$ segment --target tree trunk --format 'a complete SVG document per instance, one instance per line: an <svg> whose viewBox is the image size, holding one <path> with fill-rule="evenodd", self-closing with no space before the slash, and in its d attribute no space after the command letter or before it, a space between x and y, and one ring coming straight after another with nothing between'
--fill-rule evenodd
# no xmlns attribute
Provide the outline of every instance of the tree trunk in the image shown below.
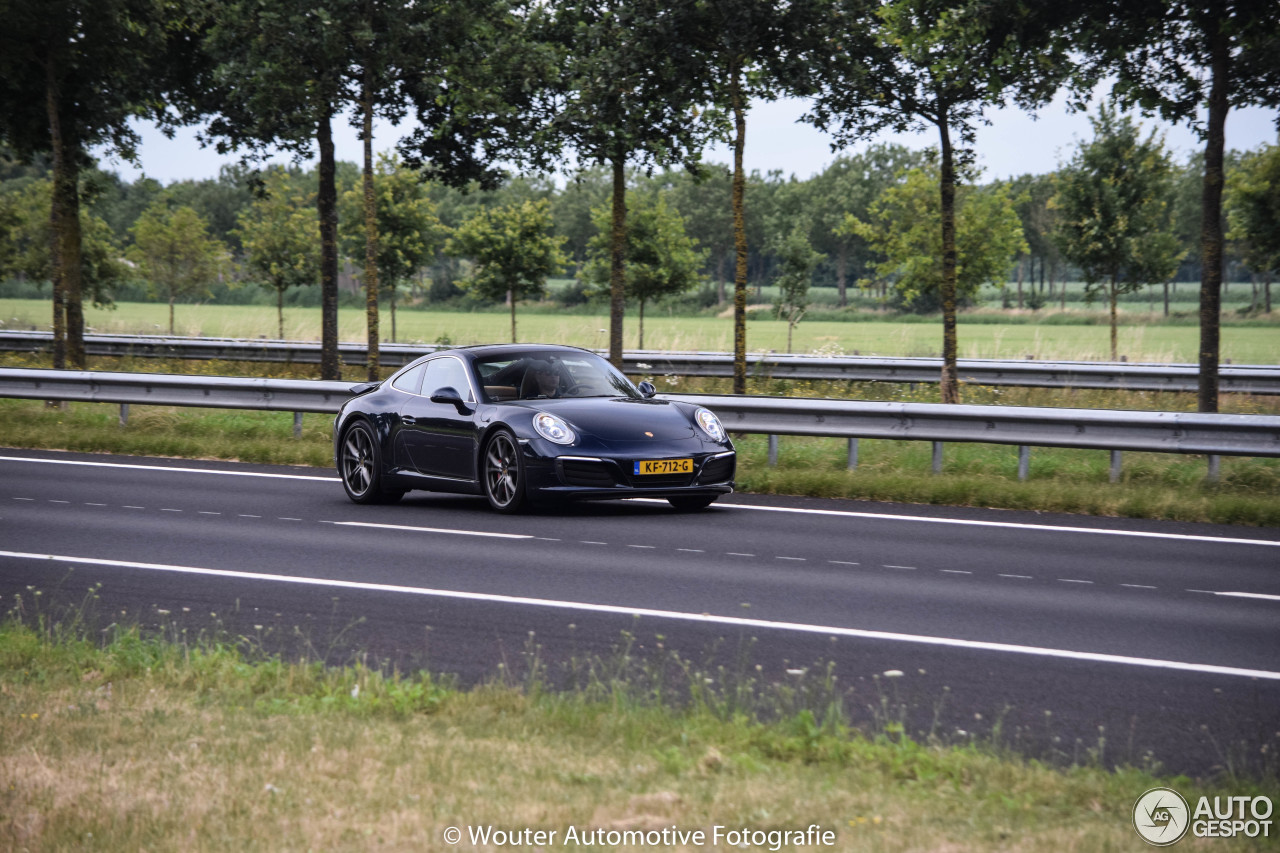
<svg viewBox="0 0 1280 853"><path fill-rule="evenodd" d="M378 297L379 293L379 273L377 265L378 237L373 168L372 88L371 71L365 68L362 96L363 186L363 210L365 229L365 273L367 336L367 380L373 382L380 381L380 341Z"/></svg>
<svg viewBox="0 0 1280 853"><path fill-rule="evenodd" d="M638 309L638 349L644 350L644 319L645 299L640 299Z"/></svg>
<svg viewBox="0 0 1280 853"><path fill-rule="evenodd" d="M53 185L50 210L54 343L54 367L85 369L85 356L83 340L82 271L81 260L82 254L78 188L78 143L63 126L60 109L61 97L56 75L57 64L50 56L47 67L46 108L50 127Z"/></svg>
<svg viewBox="0 0 1280 853"><path fill-rule="evenodd" d="M949 134L947 114L944 108L940 113L939 127L941 142L941 204L943 267L941 294L943 313L943 362L940 385L941 401L948 404L959 403L957 367L957 294L957 258L955 216L955 185L954 154Z"/></svg>
<svg viewBox="0 0 1280 853"><path fill-rule="evenodd" d="M734 297L734 361L733 394L746 394L746 316L748 249L746 236L744 211L745 181L743 158L745 143L745 112L741 87L741 68L735 64L731 69L731 95L735 126L734 151L734 166L731 201L733 215L735 256Z"/></svg>
<svg viewBox="0 0 1280 853"><path fill-rule="evenodd" d="M278 336L280 340L284 340L283 308L284 294L284 289L277 287L278 330Z"/></svg>
<svg viewBox="0 0 1280 853"><path fill-rule="evenodd" d="M847 306L847 264L848 246L842 242L838 250L836 267L837 277L838 299L838 304L841 308Z"/></svg>
<svg viewBox="0 0 1280 853"><path fill-rule="evenodd" d="M509 289L507 296L508 302L510 306L511 334L512 344L517 342L516 302L514 289Z"/></svg>
<svg viewBox="0 0 1280 853"><path fill-rule="evenodd" d="M1228 22L1215 20L1213 24L1217 29L1211 35L1211 85L1208 108L1208 123L1202 203L1202 259L1203 265L1200 293L1200 333L1198 411L1208 413L1218 412L1219 380L1221 289L1223 274L1223 237L1221 219L1224 172L1225 123L1229 107L1228 94L1230 64L1228 36L1222 31Z"/></svg>
<svg viewBox="0 0 1280 853"><path fill-rule="evenodd" d="M317 198L321 251L322 329L321 378L328 380L341 379L341 368L338 349L338 271L336 173L334 145L331 128L331 113L326 113L318 122L317 137L320 156L318 170L319 184Z"/></svg>
<svg viewBox="0 0 1280 853"><path fill-rule="evenodd" d="M1117 311L1118 294L1117 285L1117 277L1114 272L1111 277L1109 288L1110 341L1111 359L1112 363L1118 361Z"/></svg>
<svg viewBox="0 0 1280 853"><path fill-rule="evenodd" d="M1020 311L1024 306L1024 298L1023 291L1024 275L1026 263L1026 259L1024 258L1019 260L1017 271L1017 302L1016 306Z"/></svg>
<svg viewBox="0 0 1280 853"><path fill-rule="evenodd" d="M176 297L171 293L168 301L169 317L169 333L172 337L176 334L175 329L175 305Z"/></svg>
<svg viewBox="0 0 1280 853"><path fill-rule="evenodd" d="M1170 311L1170 283L1166 280L1163 286L1163 315L1168 318Z"/></svg>
<svg viewBox="0 0 1280 853"><path fill-rule="evenodd" d="M626 242L625 153L615 152L612 162L613 169L610 253L610 348L609 361L621 371L623 364L623 324L625 309L625 264Z"/></svg>

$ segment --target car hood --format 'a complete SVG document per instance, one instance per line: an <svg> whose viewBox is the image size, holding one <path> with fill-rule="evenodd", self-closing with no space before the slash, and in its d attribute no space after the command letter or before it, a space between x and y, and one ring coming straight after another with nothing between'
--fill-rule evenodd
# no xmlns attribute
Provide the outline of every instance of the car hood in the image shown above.
<svg viewBox="0 0 1280 853"><path fill-rule="evenodd" d="M654 441L687 439L693 436L695 428L689 416L677 405L669 401L657 400L637 400L625 398L573 398L530 401L520 404L528 408L553 414L566 419L577 431L604 441Z"/></svg>

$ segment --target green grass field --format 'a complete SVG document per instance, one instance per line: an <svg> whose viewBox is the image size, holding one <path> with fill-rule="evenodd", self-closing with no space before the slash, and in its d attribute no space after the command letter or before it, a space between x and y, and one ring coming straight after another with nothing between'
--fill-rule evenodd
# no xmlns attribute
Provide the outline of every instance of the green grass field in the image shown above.
<svg viewBox="0 0 1280 853"><path fill-rule="evenodd" d="M1034 358L1044 360L1105 360L1109 358L1109 329L1104 325L1043 325L1026 322L966 324L961 316L958 348L962 358ZM892 356L937 356L941 349L941 325L927 322L847 322L815 321L798 325L792 351ZM404 310L397 314L397 340L404 342L471 344L507 341L510 336L508 315L502 311L468 313ZM277 336L276 313L267 306L181 305L177 307L175 333L186 336L252 338ZM652 310L645 319L645 349L676 351L728 351L732 349L732 320L728 317L667 316ZM1131 362L1196 362L1199 333L1195 326L1136 323L1120 328L1120 352ZM528 311L518 315L519 340L600 348L608 346L608 314L587 315ZM124 302L113 310L86 309L86 325L100 333L164 334L168 331L167 305ZM1222 331L1222 358L1237 364L1280 364L1280 326L1225 326ZM36 300L0 299L0 321L5 329L49 329L49 303ZM786 323L757 318L748 324L749 351L786 350ZM292 308L285 311L285 337L296 340L319 340L320 309ZM340 339L358 342L366 338L364 311L349 308L339 313ZM637 318L630 313L626 320L625 347L638 346ZM384 340L390 336L389 316L384 312L382 323Z"/></svg>

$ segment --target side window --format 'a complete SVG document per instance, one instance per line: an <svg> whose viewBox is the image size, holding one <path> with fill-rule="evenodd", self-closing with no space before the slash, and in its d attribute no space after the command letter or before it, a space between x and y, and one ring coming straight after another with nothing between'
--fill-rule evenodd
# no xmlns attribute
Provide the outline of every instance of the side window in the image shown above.
<svg viewBox="0 0 1280 853"><path fill-rule="evenodd" d="M395 377L392 383L393 387L402 391L413 394L419 394L422 381L426 365L419 365Z"/></svg>
<svg viewBox="0 0 1280 853"><path fill-rule="evenodd" d="M442 357L426 363L426 378L422 385L421 393L425 396L429 396L445 386L452 387L460 394L465 402L474 402L466 369L459 359L451 357Z"/></svg>

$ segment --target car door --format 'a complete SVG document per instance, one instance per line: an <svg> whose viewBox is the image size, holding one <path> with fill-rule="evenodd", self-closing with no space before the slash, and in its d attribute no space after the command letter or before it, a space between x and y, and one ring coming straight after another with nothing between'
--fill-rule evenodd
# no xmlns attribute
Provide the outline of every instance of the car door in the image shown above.
<svg viewBox="0 0 1280 853"><path fill-rule="evenodd" d="M441 356L425 363L425 372L419 393L407 397L400 410L401 442L412 468L419 473L427 476L461 480L474 480L477 436L474 421L475 399L467 368L461 360L452 356ZM454 388L463 402L463 411L451 403L433 403L430 398L444 388Z"/></svg>

